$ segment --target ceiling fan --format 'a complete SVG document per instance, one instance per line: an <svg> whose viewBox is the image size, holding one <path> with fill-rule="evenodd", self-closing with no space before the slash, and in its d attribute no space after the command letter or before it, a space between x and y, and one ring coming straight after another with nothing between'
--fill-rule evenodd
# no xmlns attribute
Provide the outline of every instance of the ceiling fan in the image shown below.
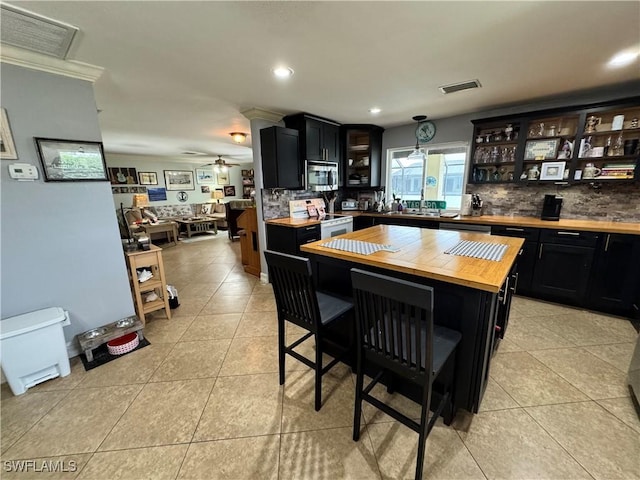
<svg viewBox="0 0 640 480"><path fill-rule="evenodd" d="M230 167L235 166L239 166L239 164L233 163L228 163L223 159L221 155L218 155L218 158L211 163L209 163L202 166L204 167L209 166L213 166L215 171L225 171Z"/></svg>

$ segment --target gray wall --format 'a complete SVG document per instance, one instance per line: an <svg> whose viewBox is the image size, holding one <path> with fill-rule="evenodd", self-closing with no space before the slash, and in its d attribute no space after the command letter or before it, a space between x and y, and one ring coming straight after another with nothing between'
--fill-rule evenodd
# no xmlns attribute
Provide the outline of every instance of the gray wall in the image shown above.
<svg viewBox="0 0 640 480"><path fill-rule="evenodd" d="M88 82L36 71L2 63L0 68L2 105L7 112L20 162L36 165L41 177L33 182L19 182L9 178L7 166L15 161L1 160L1 304L0 317L4 318L51 306L59 306L69 311L72 325L64 329L67 343L79 333L133 314L134 310L109 182L43 182L40 162L35 147L33 137L42 137L77 140L101 141L101 137L92 85Z"/></svg>
<svg viewBox="0 0 640 480"><path fill-rule="evenodd" d="M536 216L540 213L542 200L545 194L552 193L565 196L564 218L584 218L634 222L640 221L640 208L634 203L639 189L637 185L622 185L606 184L599 190L594 190L585 185L575 185L564 188L546 184L525 186L506 184L502 185L467 185L466 192L471 193L479 193L484 199L486 213L500 215L510 214ZM558 107L567 107L627 98L640 95L640 82L633 82L585 92L575 92L559 97L546 98L520 105L497 107L486 111L439 119L432 119L436 124L437 132L430 144L437 144L460 141L470 143L473 135L473 127L472 120L527 112ZM415 132L416 122L387 129L383 135L383 146L382 179L386 182L386 151L390 148L406 147L415 145ZM473 92L460 92L462 96Z"/></svg>

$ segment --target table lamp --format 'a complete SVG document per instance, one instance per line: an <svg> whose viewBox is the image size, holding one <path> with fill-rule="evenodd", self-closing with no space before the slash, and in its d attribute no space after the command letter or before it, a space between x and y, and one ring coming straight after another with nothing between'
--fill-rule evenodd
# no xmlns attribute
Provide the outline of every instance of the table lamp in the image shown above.
<svg viewBox="0 0 640 480"><path fill-rule="evenodd" d="M141 209L140 210L141 215L143 218L144 214L144 207L149 206L149 200L147 194L134 194L133 197L132 207Z"/></svg>
<svg viewBox="0 0 640 480"><path fill-rule="evenodd" d="M220 199L224 198L224 194L223 192L219 190L216 190L212 193L212 197L217 200L217 203L220 203Z"/></svg>

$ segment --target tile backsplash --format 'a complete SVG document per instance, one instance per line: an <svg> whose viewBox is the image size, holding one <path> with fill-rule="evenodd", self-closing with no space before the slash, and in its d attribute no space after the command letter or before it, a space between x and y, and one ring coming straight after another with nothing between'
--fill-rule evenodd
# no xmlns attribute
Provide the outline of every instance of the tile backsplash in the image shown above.
<svg viewBox="0 0 640 480"><path fill-rule="evenodd" d="M489 215L507 215L539 217L541 215L543 199L545 194L555 194L563 197L563 205L560 218L569 219L582 219L608 221L633 222L640 222L640 186L636 184L624 184L620 185L604 184L600 189L595 189L589 185L574 185L567 187L552 185L516 185L506 184L487 185L468 184L465 192L479 194L483 201L483 213Z"/></svg>
<svg viewBox="0 0 640 480"><path fill-rule="evenodd" d="M322 197L318 193L309 191L281 190L263 189L261 190L262 200L262 207L264 219L267 220L276 218L287 217L289 216L289 201Z"/></svg>

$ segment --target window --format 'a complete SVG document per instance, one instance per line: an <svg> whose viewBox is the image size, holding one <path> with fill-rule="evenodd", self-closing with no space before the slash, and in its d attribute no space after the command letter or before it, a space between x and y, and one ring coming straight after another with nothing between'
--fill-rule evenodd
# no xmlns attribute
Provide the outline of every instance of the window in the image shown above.
<svg viewBox="0 0 640 480"><path fill-rule="evenodd" d="M404 200L420 200L422 192L425 200L439 200L446 201L447 210L456 210L460 208L461 202L461 197L464 192L465 180L465 169L468 147L467 143L453 143L421 148L418 154L413 147L389 149L387 155L387 196L390 200L394 194Z"/></svg>

